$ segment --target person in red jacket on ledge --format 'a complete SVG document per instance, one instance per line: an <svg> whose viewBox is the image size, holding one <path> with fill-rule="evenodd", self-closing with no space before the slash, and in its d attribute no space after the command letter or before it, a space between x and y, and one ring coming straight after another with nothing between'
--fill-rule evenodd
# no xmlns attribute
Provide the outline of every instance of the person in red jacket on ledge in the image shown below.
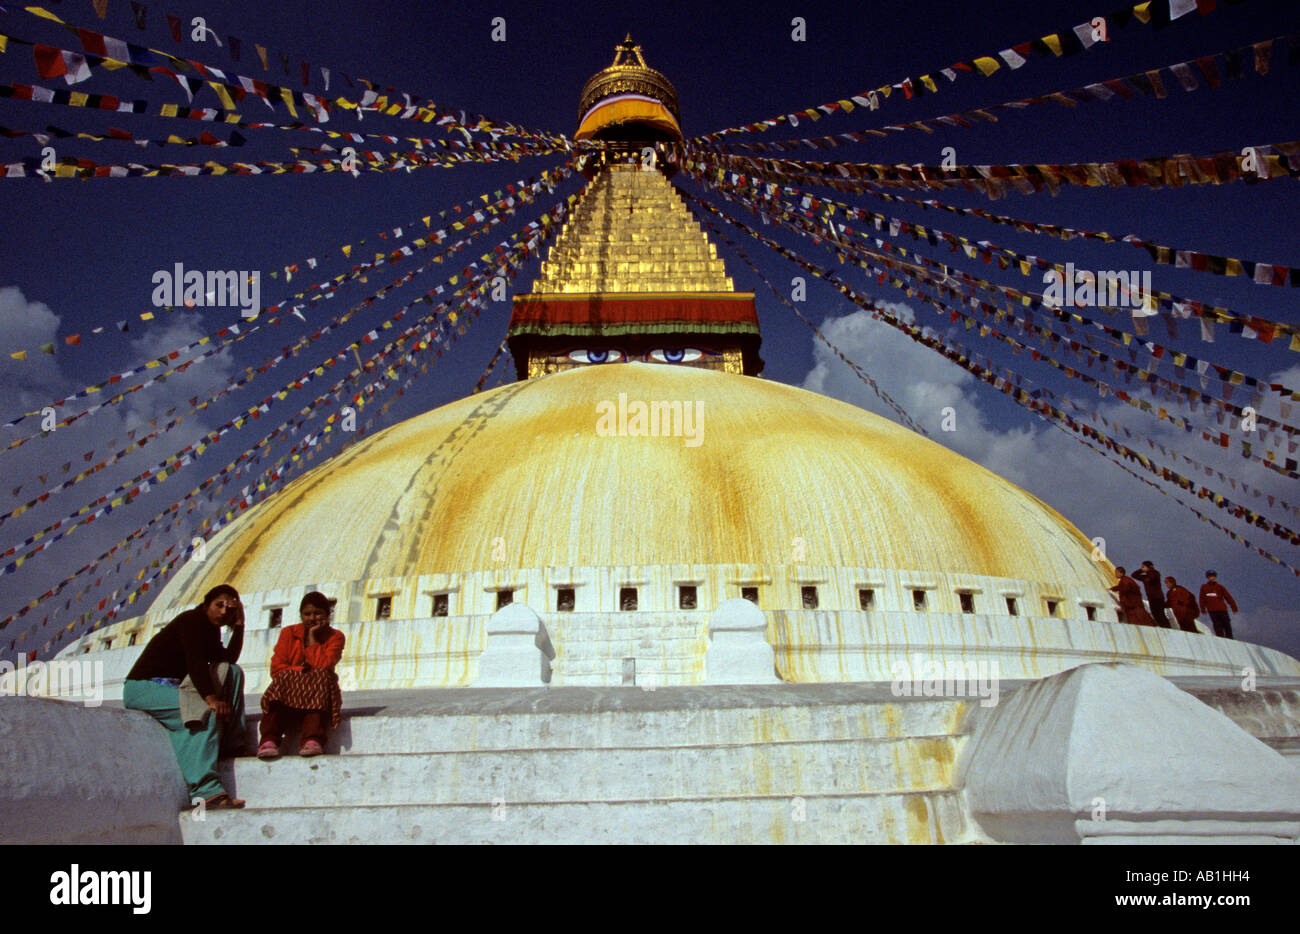
<svg viewBox="0 0 1300 934"><path fill-rule="evenodd" d="M1238 606L1230 593L1217 579L1217 573L1209 569L1206 573L1206 583L1202 585L1200 592L1200 609L1211 617L1215 636L1231 639L1233 638L1230 620L1229 605L1233 612L1238 612Z"/></svg>
<svg viewBox="0 0 1300 934"><path fill-rule="evenodd" d="M279 757L279 749L286 728L301 722L300 754L306 758L323 753L328 729L337 728L340 721L341 693L335 667L341 658L345 642L343 633L330 627L330 605L324 594L314 591L305 595L300 604L301 623L287 627L282 632L275 648L271 664L272 682L260 699L263 712L260 730L261 742L256 755L263 760Z"/></svg>

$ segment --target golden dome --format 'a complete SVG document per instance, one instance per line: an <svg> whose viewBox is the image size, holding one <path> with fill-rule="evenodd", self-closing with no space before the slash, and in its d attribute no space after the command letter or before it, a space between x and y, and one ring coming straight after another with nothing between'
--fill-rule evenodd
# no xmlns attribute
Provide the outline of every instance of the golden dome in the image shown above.
<svg viewBox="0 0 1300 934"><path fill-rule="evenodd" d="M576 139L599 138L649 140L658 139L683 140L679 125L680 117L676 90L664 75L646 64L640 48L629 35L616 47L613 63L589 78L580 98Z"/></svg>
<svg viewBox="0 0 1300 934"><path fill-rule="evenodd" d="M776 382L691 367L631 363L590 366L516 383L461 400L392 426L309 472L228 526L209 544L205 561L188 563L161 592L157 607L191 604L213 585L227 581L246 593L325 583L518 567L788 564L792 539L806 542L807 561L817 565L943 571L1036 581L1053 588L1103 592L1110 583L1109 565L1091 560L1091 545L1077 529L1034 496L950 450L854 406ZM598 429L598 415L620 402L677 401L699 407L700 438L612 436Z"/></svg>

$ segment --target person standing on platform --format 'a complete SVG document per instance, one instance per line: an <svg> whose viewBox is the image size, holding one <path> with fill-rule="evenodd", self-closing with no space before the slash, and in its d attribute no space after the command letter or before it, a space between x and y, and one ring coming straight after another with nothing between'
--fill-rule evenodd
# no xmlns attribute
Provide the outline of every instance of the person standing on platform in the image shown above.
<svg viewBox="0 0 1300 934"><path fill-rule="evenodd" d="M1209 569L1206 573L1206 583L1202 585L1200 592L1200 608L1210 616L1216 636L1232 639L1231 618L1229 611L1238 612L1238 606L1226 587L1217 581L1217 572Z"/></svg>
<svg viewBox="0 0 1300 934"><path fill-rule="evenodd" d="M1155 626L1154 622L1147 612L1143 603L1141 589L1135 580L1127 575L1125 568L1116 566L1117 583L1109 589L1117 593L1119 604L1125 618L1125 622L1136 625Z"/></svg>
<svg viewBox="0 0 1300 934"><path fill-rule="evenodd" d="M1165 578L1165 583L1168 590L1166 597L1167 604L1171 609L1179 627L1184 631L1194 633L1199 632L1194 622L1198 615L1198 605L1196 596L1188 589L1179 585L1174 577L1170 576Z"/></svg>
<svg viewBox="0 0 1300 934"><path fill-rule="evenodd" d="M1142 566L1132 576L1134 580L1141 582L1145 591L1150 612L1156 626L1163 628L1171 628L1165 610L1164 592L1161 588L1161 576L1151 561L1142 561Z"/></svg>

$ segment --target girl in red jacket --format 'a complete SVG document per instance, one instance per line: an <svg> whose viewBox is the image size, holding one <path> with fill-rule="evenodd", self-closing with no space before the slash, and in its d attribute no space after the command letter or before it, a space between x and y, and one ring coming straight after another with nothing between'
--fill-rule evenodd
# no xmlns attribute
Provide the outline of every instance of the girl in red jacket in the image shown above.
<svg viewBox="0 0 1300 934"><path fill-rule="evenodd" d="M328 728L337 728L340 721L341 693L335 667L341 658L345 642L344 634L329 625L330 605L324 594L314 591L305 595L300 604L301 623L287 627L282 631L274 651L271 665L272 681L260 700L263 713L260 730L261 741L257 754L262 759L276 759L286 728L301 722L300 754L306 757L318 755L324 751Z"/></svg>

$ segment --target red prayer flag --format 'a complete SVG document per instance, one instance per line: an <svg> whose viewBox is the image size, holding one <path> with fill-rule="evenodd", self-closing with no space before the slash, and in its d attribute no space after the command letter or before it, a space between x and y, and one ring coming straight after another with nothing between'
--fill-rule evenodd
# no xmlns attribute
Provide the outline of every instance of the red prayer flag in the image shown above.
<svg viewBox="0 0 1300 934"><path fill-rule="evenodd" d="M103 35L86 29L78 28L77 33L85 52L107 57L107 52Z"/></svg>
<svg viewBox="0 0 1300 934"><path fill-rule="evenodd" d="M43 78L53 78L66 74L66 64L62 56L61 50L40 44L35 44L34 49L35 62L39 73Z"/></svg>

